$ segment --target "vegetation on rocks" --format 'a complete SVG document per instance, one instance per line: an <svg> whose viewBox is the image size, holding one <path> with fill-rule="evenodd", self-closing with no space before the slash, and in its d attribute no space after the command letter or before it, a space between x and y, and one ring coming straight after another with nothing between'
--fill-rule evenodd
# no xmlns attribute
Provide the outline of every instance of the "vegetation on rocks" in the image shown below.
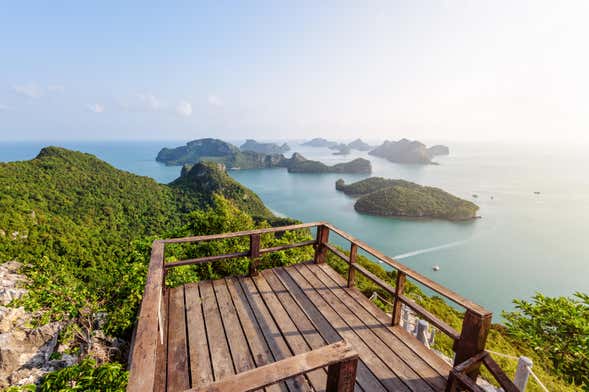
<svg viewBox="0 0 589 392"><path fill-rule="evenodd" d="M479 207L475 204L452 195L438 188L423 186L403 180L391 180L378 177L374 177L348 185L341 180L336 181L336 189L351 195L361 196L354 205L355 210L362 213L391 217L423 218L444 219L454 221L473 219Z"/></svg>
<svg viewBox="0 0 589 392"><path fill-rule="evenodd" d="M362 158L358 158L348 162L341 163L331 166L326 165L321 162L309 160L304 160L292 163L288 167L288 171L292 173L353 173L364 174L371 173L372 169L370 161Z"/></svg>
<svg viewBox="0 0 589 392"><path fill-rule="evenodd" d="M286 142L281 145L274 143L261 143L256 141L252 139L248 139L245 143L240 146L241 151L250 151L265 154L281 154L286 152L290 150L290 148Z"/></svg>

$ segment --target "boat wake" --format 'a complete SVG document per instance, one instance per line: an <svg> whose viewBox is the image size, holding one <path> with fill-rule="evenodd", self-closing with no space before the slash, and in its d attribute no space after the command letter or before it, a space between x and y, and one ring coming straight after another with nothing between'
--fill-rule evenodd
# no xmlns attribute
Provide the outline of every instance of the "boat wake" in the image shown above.
<svg viewBox="0 0 589 392"><path fill-rule="evenodd" d="M464 244L470 241L470 239L465 240L457 241L433 247L421 249L402 254L392 257L398 260L403 259L422 254L429 253L437 251L444 249L456 247Z"/></svg>

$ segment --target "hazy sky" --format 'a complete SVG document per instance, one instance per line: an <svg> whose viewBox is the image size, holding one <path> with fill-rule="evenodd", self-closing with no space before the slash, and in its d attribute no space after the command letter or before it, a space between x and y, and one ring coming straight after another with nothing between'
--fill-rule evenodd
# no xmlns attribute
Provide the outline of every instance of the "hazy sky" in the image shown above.
<svg viewBox="0 0 589 392"><path fill-rule="evenodd" d="M0 140L41 139L190 139L206 136L271 139L312 137L394 139L402 137L450 140L545 140L554 138L589 141L589 1L349 1L313 1L230 1L192 2L71 1L5 2L0 13Z"/></svg>

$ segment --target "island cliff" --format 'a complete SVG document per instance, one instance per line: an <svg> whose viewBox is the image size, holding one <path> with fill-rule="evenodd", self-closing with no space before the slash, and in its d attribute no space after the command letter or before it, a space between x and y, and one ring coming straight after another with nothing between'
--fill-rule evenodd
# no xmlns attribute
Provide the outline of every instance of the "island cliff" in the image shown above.
<svg viewBox="0 0 589 392"><path fill-rule="evenodd" d="M474 219L479 208L475 203L461 199L438 188L424 186L403 180L396 180L373 177L348 185L341 179L336 182L336 189L353 196L360 196L354 206L355 210L361 213L389 217L422 218L441 219L453 221L458 221Z"/></svg>

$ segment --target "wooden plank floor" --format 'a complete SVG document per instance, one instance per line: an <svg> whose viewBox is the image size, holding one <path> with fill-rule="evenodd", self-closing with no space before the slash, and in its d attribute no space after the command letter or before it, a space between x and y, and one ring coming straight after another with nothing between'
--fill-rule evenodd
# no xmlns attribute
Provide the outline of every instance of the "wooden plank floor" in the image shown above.
<svg viewBox="0 0 589 392"><path fill-rule="evenodd" d="M348 289L343 278L327 265L300 264L291 266L262 271L258 276L232 278L188 284L168 290L167 340L168 344L165 383L168 391L179 391L204 385L230 375L321 347L344 339L354 347L360 358L357 374L356 391L443 391L451 367L400 327L390 327L390 317L382 312L356 289ZM322 369L265 389L271 391L325 390L327 372Z"/></svg>

